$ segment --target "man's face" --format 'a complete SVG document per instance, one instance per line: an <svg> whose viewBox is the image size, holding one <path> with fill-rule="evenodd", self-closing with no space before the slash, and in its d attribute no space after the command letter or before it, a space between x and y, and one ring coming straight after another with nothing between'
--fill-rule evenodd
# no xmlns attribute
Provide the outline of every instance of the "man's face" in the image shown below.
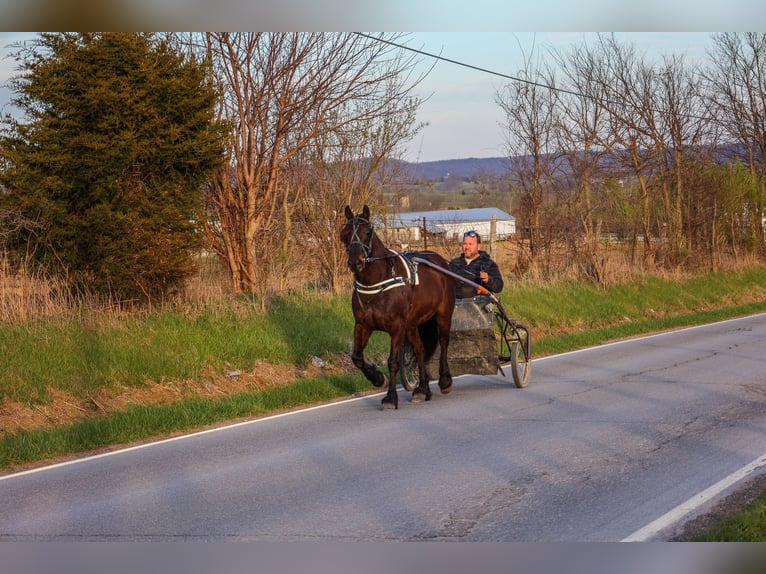
<svg viewBox="0 0 766 574"><path fill-rule="evenodd" d="M462 247L464 255L467 259L471 259L475 258L478 254L480 246L478 242L478 238L470 236L465 236L462 243Z"/></svg>

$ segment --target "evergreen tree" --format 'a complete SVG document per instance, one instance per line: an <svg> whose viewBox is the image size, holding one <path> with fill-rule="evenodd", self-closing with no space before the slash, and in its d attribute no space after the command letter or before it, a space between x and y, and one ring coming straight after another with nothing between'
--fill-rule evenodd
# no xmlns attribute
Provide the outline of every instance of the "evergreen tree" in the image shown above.
<svg viewBox="0 0 766 574"><path fill-rule="evenodd" d="M216 94L206 76L205 64L183 57L156 35L135 33L44 33L30 46L16 52L21 72L12 82L15 105L25 112L23 120L6 116L0 142L0 183L4 189L0 196L0 204L38 225L22 227L13 237L11 247L34 262L66 274L73 286L84 284L97 291L119 298L150 300L177 288L194 269L193 254L201 244L202 185L223 160L223 133L212 122Z"/></svg>

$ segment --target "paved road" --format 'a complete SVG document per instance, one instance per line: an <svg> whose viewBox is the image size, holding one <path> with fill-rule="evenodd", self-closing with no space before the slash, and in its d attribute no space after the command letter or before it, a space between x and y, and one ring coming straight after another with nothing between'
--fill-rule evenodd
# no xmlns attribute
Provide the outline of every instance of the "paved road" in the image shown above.
<svg viewBox="0 0 766 574"><path fill-rule="evenodd" d="M766 453L766 314L535 360L530 387L521 390L502 377L460 377L448 397L436 391L431 403L411 404L402 390L399 411L379 411L379 394L30 472L0 477L0 540L318 540L615 541L623 539Z"/></svg>

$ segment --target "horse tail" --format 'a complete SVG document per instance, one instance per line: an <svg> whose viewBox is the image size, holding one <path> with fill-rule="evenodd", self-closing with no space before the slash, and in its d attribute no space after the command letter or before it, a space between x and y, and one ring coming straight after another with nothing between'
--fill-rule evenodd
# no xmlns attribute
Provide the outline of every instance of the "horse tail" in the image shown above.
<svg viewBox="0 0 766 574"><path fill-rule="evenodd" d="M439 343L439 334L436 320L436 316L434 316L418 326L419 335L424 346L425 354L425 360L428 361L433 355Z"/></svg>

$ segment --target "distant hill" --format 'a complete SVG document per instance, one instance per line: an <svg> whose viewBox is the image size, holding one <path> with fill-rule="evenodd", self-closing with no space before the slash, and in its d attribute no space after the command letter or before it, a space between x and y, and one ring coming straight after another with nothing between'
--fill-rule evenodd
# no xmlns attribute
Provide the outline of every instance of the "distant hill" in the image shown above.
<svg viewBox="0 0 766 574"><path fill-rule="evenodd" d="M472 178L478 175L487 175L495 177L506 175L508 171L508 158L502 157L494 157L492 158L470 158L414 163L405 163L407 171L414 180L442 180L448 177L465 178Z"/></svg>
<svg viewBox="0 0 766 574"><path fill-rule="evenodd" d="M509 157L494 157L490 158L468 158L415 163L403 162L407 176L413 181L423 180L432 181L442 181L448 178L467 179L474 179L478 176L487 177L503 177L509 174L510 161ZM729 144L720 146L716 149L715 153L719 160L725 161L740 158L747 158L746 152L740 144ZM615 170L626 169L613 157L607 155L601 158L602 167ZM566 175L570 174L570 169L566 161L559 164L560 174ZM524 161L531 162L531 156L525 156Z"/></svg>

